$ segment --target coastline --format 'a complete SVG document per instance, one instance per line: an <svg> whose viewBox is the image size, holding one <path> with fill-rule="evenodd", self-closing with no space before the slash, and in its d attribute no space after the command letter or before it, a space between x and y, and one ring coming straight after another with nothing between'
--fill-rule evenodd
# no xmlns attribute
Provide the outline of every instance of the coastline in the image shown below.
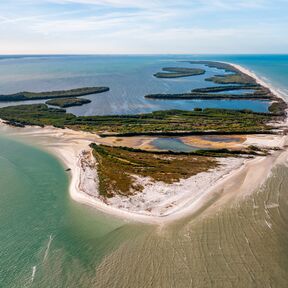
<svg viewBox="0 0 288 288"><path fill-rule="evenodd" d="M280 98L286 102L287 102L287 100L281 92L279 92L279 90L274 87L273 86L272 84L265 82L266 81L260 78L262 77L257 76L254 72L240 65L232 63L226 62L222 62L228 64L239 70L241 72L255 79L257 83L264 87L269 89L274 95Z"/></svg>
<svg viewBox="0 0 288 288"><path fill-rule="evenodd" d="M287 150L274 152L270 156L262 157L258 156L253 159L246 159L226 158L220 169L198 174L180 182L169 185L159 182L151 184L147 179L137 179L145 184L144 194L138 193L134 199L128 198L124 201L123 197L117 196L111 202L106 204L97 193L98 185L96 169L90 169L93 165L97 165L92 155L92 151L88 144L92 142L99 143L99 136L95 134L67 129L62 129L51 127L29 127L25 128L8 128L13 130L12 134L21 135L25 138L33 138L37 144L57 157L70 172L71 178L69 188L69 193L72 199L80 203L94 207L100 211L131 221L137 221L152 224L162 224L166 222L173 221L200 211L214 196L220 201L214 202L214 207L233 197L241 197L254 191L262 185L269 176L272 168L287 154ZM265 135L260 139L251 135L245 142L267 146L283 148L288 142L287 136L281 136L271 139L271 135ZM241 66L229 63L240 71L254 78L260 84L268 88L277 96L285 100L276 90L258 77L252 72ZM155 209L151 212L146 205L149 198ZM140 209L134 209L135 205L141 205Z"/></svg>
<svg viewBox="0 0 288 288"><path fill-rule="evenodd" d="M175 184L169 185L160 182L153 185L147 183L148 190L161 189L166 188L166 192L170 188L170 195L162 197L162 202L157 203L154 214L143 211L135 211L130 207L118 207L124 203L122 196L115 198L113 203L107 205L101 198L97 197L97 173L95 169L90 169L90 165L96 164L89 145L92 141L97 142L98 135L67 129L62 129L51 127L42 128L38 127L16 128L7 127L14 135L21 136L41 148L51 153L59 159L66 169L72 169L66 172L70 174L69 194L71 198L79 203L93 207L100 211L125 220L159 225L179 219L197 212L202 208L214 197L223 194L220 203L231 197L240 197L252 192L263 184L269 175L271 170L282 154L287 152L278 151L267 157L263 157L259 156L253 159L248 159L226 158L222 164L227 167L220 166L218 170L201 173ZM261 145L266 144L270 141L270 146L278 145L283 147L288 141L286 136L269 139L272 135L263 135L259 141L259 135L251 138L252 143L259 142ZM160 215L161 208L174 201L174 205L165 211ZM143 199L137 197L143 193L138 193L134 201L142 203ZM171 189L178 189L177 193L171 196ZM129 203L131 199L126 199ZM241 181L244 177L245 181Z"/></svg>
<svg viewBox="0 0 288 288"><path fill-rule="evenodd" d="M253 159L241 159L227 158L218 171L214 170L208 172L200 173L178 183L168 185L160 182L152 183L146 182L147 197L143 196L146 190L135 195L131 206L131 198L117 196L112 198L113 200L107 204L97 194L97 173L95 169L89 169L90 164L96 164L90 147L80 145L68 150L66 146L58 147L60 146L49 147L48 150L61 160L64 165L71 170L71 179L69 187L69 192L72 199L82 204L90 206L95 208L102 212L130 221L135 221L150 224L164 224L184 217L195 213L206 205L213 197L221 192L227 198L234 196L240 197L251 193L265 182L274 166L284 155L288 155L286 151L276 152L269 156L263 157L259 156ZM137 211L133 209L137 204L145 202L146 205L151 198L154 205L154 211L147 212L145 208ZM156 191L160 191L166 188L166 194L157 204L153 195L159 196ZM288 142L288 137L284 137L278 142L283 148ZM266 145L265 136L258 142ZM250 141L255 144L258 138L252 138ZM89 157L83 157L83 153L85 153ZM170 191L174 189L176 190L175 194ZM241 182L244 177L245 181ZM271 142L275 144L275 140Z"/></svg>

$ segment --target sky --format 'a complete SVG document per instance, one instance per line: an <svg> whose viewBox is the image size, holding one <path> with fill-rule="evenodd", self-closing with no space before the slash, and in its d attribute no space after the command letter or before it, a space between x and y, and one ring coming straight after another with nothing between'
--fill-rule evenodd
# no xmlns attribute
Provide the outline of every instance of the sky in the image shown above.
<svg viewBox="0 0 288 288"><path fill-rule="evenodd" d="M159 0L0 0L0 54L201 54L213 54L288 53L288 0Z"/></svg>

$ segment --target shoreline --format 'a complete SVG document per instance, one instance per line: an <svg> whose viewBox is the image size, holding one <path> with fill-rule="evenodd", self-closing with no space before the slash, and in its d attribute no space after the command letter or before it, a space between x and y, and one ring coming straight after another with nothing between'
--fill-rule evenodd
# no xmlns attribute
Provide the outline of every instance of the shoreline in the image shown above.
<svg viewBox="0 0 288 288"><path fill-rule="evenodd" d="M16 135L22 135L27 138L35 139L39 147L53 154L70 170L71 177L69 185L69 193L71 198L79 203L93 207L102 212L127 220L153 224L163 224L199 212L212 198L217 196L220 203L233 196L238 197L251 193L261 186L269 176L273 168L288 151L273 152L271 156L262 157L258 156L253 159L247 159L225 158L220 169L201 173L179 182L168 185L162 182L150 183L145 179L137 179L145 184L145 191L126 198L126 203L122 196L115 196L109 204L105 203L97 193L98 184L96 169L91 169L92 165L97 165L89 146L91 142L99 143L99 135L91 133L51 127L30 127L22 128L8 127ZM272 144L282 149L288 142L288 136L273 136L264 134L260 140L254 135L248 136L245 142L268 146L268 139L272 137ZM261 85L270 89L272 93L286 101L284 97L272 87L249 70L239 65L227 63L244 73L252 77ZM147 198L155 205L153 213L147 210ZM135 210L135 203L141 206L139 210ZM217 207L218 200L212 204ZM2 126L7 124L1 122ZM128 205L132 201L132 206Z"/></svg>
<svg viewBox="0 0 288 288"><path fill-rule="evenodd" d="M264 87L269 89L273 94L279 98L280 98L286 102L287 102L287 100L281 92L274 87L273 86L273 85L264 81L261 77L256 75L256 73L238 64L236 64L228 62L222 62L228 64L237 69L241 72L255 79L257 83Z"/></svg>
<svg viewBox="0 0 288 288"><path fill-rule="evenodd" d="M145 214L131 210L126 210L122 208L116 207L116 205L123 205L123 197L118 196L111 198L115 201L108 205L95 195L95 190L98 184L91 180L91 174L93 179L97 179L97 171L86 170L90 163L96 163L93 157L84 160L84 164L85 168L83 170L83 151L91 155L90 147L81 151L77 150L67 151L67 149L57 147L48 150L61 160L64 166L71 169L71 179L69 187L69 193L72 199L77 202L95 208L100 211L125 220L140 222L148 224L163 224L180 219L195 213L205 206L216 194L222 193L227 192L226 197L240 197L250 193L261 187L270 175L271 171L279 160L284 155L288 155L288 151L278 151L268 156L263 157L259 156L252 159L246 159L238 162L231 165L230 161L236 158L224 159L228 162L226 170L220 165L220 175L214 170L208 172L200 173L185 180L183 184L175 185L186 191L176 194L176 197L167 197L167 201L171 204L171 200L178 201L172 209L161 215ZM282 137L280 145L283 146L288 142L288 137ZM239 185L239 179L245 178L245 182ZM234 187L233 191L227 191L229 187ZM136 194L136 196L142 196L143 192ZM162 206L163 208L163 203L159 203L158 209ZM155 190L155 183L150 187ZM160 183L162 189L165 184ZM129 203L131 199L125 197ZM173 183L167 186L173 187ZM198 181L198 185L193 186ZM84 188L82 184L86 184ZM139 197L138 201L142 201Z"/></svg>
<svg viewBox="0 0 288 288"><path fill-rule="evenodd" d="M63 165L67 169L71 169L70 173L69 194L73 201L92 207L113 217L119 218L123 220L151 224L163 225L166 223L180 219L186 216L192 215L205 206L215 195L219 195L219 191L227 190L227 187L235 186L235 190L227 192L226 198L232 196L239 196L253 192L256 188L261 186L269 176L272 169L277 162L280 156L287 153L286 151L278 151L269 156L263 157L259 156L252 159L246 159L231 165L230 159L225 159L227 162L227 167L225 171L221 165L219 174L214 170L208 172L200 173L187 179L180 185L174 185L182 190L186 187L185 193L181 193L176 194L176 201L178 201L171 211L162 215L151 215L129 211L119 208L114 205L107 205L99 198L97 198L97 173L95 169L89 171L89 164L95 164L94 158L90 157L83 157L83 152L91 156L91 149L89 145L92 141L97 142L98 135L66 129L62 129L51 127L42 128L38 127L17 128L8 126L4 124L8 130L12 130L12 135L20 136L25 139L29 138L31 144L40 148L54 155ZM262 135L259 140L259 134L246 140L252 143L257 142L264 146L269 141L271 141L270 146L284 146L288 140L287 136L277 137L271 137L271 135ZM243 177L252 179L239 185ZM117 204L122 203L123 199L119 199ZM168 196L167 201L172 200Z"/></svg>

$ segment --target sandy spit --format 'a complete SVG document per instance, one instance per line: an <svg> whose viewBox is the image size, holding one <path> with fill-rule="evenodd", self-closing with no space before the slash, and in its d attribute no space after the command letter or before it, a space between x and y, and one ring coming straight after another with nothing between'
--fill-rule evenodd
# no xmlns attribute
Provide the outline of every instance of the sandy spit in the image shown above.
<svg viewBox="0 0 288 288"><path fill-rule="evenodd" d="M276 161L280 156L280 152L268 157L257 157L253 159L231 158L219 159L221 166L211 171L200 173L185 180L169 185L162 182L153 182L146 178L138 177L137 181L141 182L145 187L144 191L128 198L119 196L106 201L98 194L98 181L96 163L89 145L92 141L97 143L98 135L74 130L49 127L42 128L38 127L16 128L2 124L2 132L4 127L5 133L36 145L54 154L70 171L71 178L69 192L72 199L80 203L94 207L101 211L127 220L155 224L163 224L178 219L195 212L203 207L211 197L220 191L230 190L224 196L226 197L237 190L244 194L252 191L264 183ZM286 136L271 137L271 135L257 135L249 141L264 146L284 146L287 141ZM246 181L237 181L245 176ZM238 189L229 189L235 185Z"/></svg>

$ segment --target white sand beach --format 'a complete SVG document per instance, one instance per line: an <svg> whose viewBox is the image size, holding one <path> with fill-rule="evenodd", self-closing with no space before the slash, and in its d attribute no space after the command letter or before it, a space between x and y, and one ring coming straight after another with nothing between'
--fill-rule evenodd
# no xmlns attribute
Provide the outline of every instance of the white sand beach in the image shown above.
<svg viewBox="0 0 288 288"><path fill-rule="evenodd" d="M98 136L93 134L66 129L60 129L52 127L42 128L38 127L16 128L5 126L10 134L25 139L52 153L62 161L67 169L70 169L71 179L69 191L72 199L86 205L92 206L99 210L127 220L158 224L177 219L195 212L200 209L213 197L222 191L222 200L233 195L238 197L251 192L265 182L273 166L284 152L274 152L272 156L258 157L254 159L230 158L219 159L220 166L212 171L200 173L188 179L169 185L162 182L153 182L146 178L138 177L138 181L145 187L143 191L130 197L117 196L105 201L98 193L98 181L95 160L91 153L90 142L97 142ZM249 145L253 143L265 147L283 147L287 141L286 136L266 135L250 135L247 140ZM244 177L245 181L238 181Z"/></svg>

